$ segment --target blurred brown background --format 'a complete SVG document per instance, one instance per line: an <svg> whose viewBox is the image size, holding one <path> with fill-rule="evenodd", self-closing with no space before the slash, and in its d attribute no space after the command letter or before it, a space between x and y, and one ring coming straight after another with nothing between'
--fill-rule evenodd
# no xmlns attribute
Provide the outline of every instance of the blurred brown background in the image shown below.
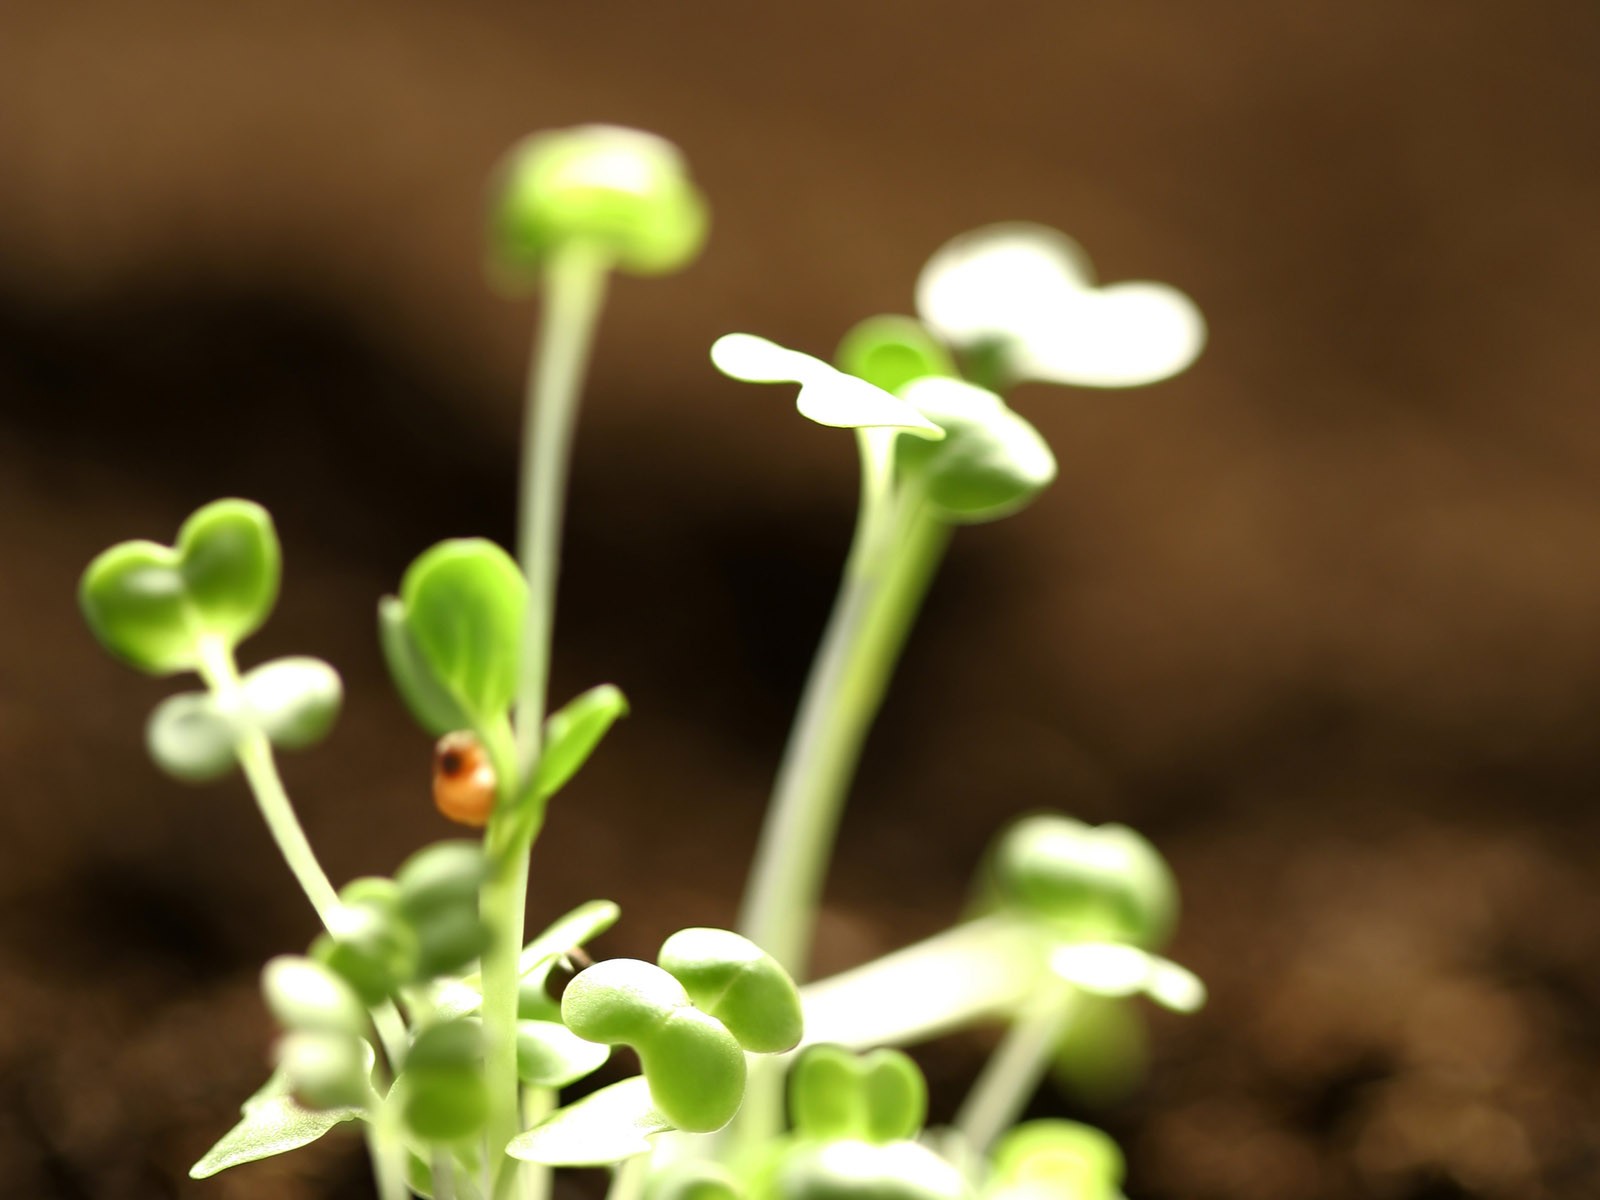
<svg viewBox="0 0 1600 1200"><path fill-rule="evenodd" d="M1105 1110L1045 1095L1035 1111L1092 1115L1124 1141L1144 1200L1533 1200L1600 1195L1600 891L1594 883L1600 753L1600 9L1588 0L1416 2L770 5L10 0L0 14L0 756L0 1192L23 1197L313 1197L370 1195L353 1139L193 1185L182 1176L264 1074L270 1032L254 984L261 959L305 944L313 926L238 784L188 792L158 777L140 748L144 713L171 688L116 667L88 641L71 599L81 565L115 539L170 536L188 510L222 493L259 498L278 515L289 570L279 615L246 654L319 653L346 673L348 706L333 742L286 765L306 823L334 879L393 868L415 845L450 833L427 801L428 746L387 691L372 634L373 602L439 536L509 533L517 398L531 311L490 296L480 275L482 180L501 150L529 129L600 119L656 129L682 144L716 211L709 253L683 277L619 283L605 321L576 469L557 663L558 694L615 679L636 712L559 805L535 863L534 918L598 893L625 906L605 951L648 954L671 927L730 921L771 771L848 535L855 471L848 440L798 421L780 395L727 383L705 361L713 337L743 328L821 353L859 316L908 309L915 270L945 237L991 219L1038 219L1081 239L1107 279L1162 278L1187 290L1210 317L1212 345L1187 376L1130 394L1026 389L1015 399L1056 445L1063 479L1023 517L960 535L869 750L831 888L818 964L834 969L938 928L954 916L984 840L1010 814L1044 806L1140 826L1171 856L1186 890L1178 955L1212 982L1214 1004L1194 1020L1154 1019L1149 1083ZM937 1114L950 1113L985 1044L975 1035L930 1051Z"/></svg>

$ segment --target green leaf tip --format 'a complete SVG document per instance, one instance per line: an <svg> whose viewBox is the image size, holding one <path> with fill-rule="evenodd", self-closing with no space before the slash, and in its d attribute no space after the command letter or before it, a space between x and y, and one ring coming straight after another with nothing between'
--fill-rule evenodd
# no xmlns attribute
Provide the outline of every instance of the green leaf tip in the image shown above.
<svg viewBox="0 0 1600 1200"><path fill-rule="evenodd" d="M270 516L262 506L243 499L223 499L200 508L184 522L172 547L149 541L123 542L98 555L84 572L79 585L79 606L94 636L110 653L137 669L155 676L199 668L203 644L208 638L231 648L261 627L275 605L281 577L281 552Z"/></svg>
<svg viewBox="0 0 1600 1200"><path fill-rule="evenodd" d="M355 1107L316 1111L301 1106L290 1095L290 1082L281 1069L241 1106L243 1118L188 1170L190 1178L198 1180L208 1178L230 1168L282 1154L315 1142L339 1124L362 1117L362 1109Z"/></svg>
<svg viewBox="0 0 1600 1200"><path fill-rule="evenodd" d="M904 431L917 437L938 440L944 437L943 430L912 406L882 388L840 370L822 360L751 334L735 333L722 336L711 347L711 359L718 370L732 378L755 383L791 382L801 384L795 405L802 415L817 423L833 427L862 429L887 428Z"/></svg>
<svg viewBox="0 0 1600 1200"><path fill-rule="evenodd" d="M548 798L560 790L585 763L615 722L629 712L628 702L622 692L611 684L602 684L583 693L552 714L545 724L543 745L537 770L537 791L541 797Z"/></svg>
<svg viewBox="0 0 1600 1200"><path fill-rule="evenodd" d="M534 134L513 146L494 173L490 222L490 270L513 288L528 286L545 263L564 247L581 246L605 257L626 272L644 275L666 274L688 265L702 249L708 226L708 211L703 195L690 179L680 151L664 138L637 130L607 125L589 125Z"/></svg>

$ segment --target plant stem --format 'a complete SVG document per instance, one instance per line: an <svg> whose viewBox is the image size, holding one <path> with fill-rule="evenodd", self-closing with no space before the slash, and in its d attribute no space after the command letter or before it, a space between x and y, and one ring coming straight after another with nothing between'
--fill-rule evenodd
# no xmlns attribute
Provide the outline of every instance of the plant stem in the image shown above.
<svg viewBox="0 0 1600 1200"><path fill-rule="evenodd" d="M649 1154L639 1154L624 1160L616 1165L613 1171L611 1183L605 1200L640 1200L648 1174L650 1159Z"/></svg>
<svg viewBox="0 0 1600 1200"><path fill-rule="evenodd" d="M236 756L261 815L280 852L325 927L338 904L337 895L321 866L296 816L277 769L270 742L262 731L246 726L236 746ZM200 639L198 672L225 712L234 713L242 706L241 682L231 649L225 642L209 637Z"/></svg>
<svg viewBox="0 0 1600 1200"><path fill-rule="evenodd" d="M503 1152L519 1131L515 1033L518 959L524 933L529 850L543 820L542 803L531 790L539 757L547 697L566 478L585 366L610 262L590 247L574 245L556 252L547 264L540 332L528 376L519 503L518 560L530 584L515 715L515 778L501 779L495 812L486 835L491 871L481 896L481 911L491 935L482 963L486 1079L490 1098L487 1133L496 1200L511 1196L521 1173L520 1163Z"/></svg>
<svg viewBox="0 0 1600 1200"><path fill-rule="evenodd" d="M881 704L893 668L949 535L949 527L929 512L920 495L910 489L892 497L866 490L845 576L808 681L779 770L741 914L740 929L782 963L797 978L803 977L821 889L845 800L868 729Z"/></svg>
<svg viewBox="0 0 1600 1200"><path fill-rule="evenodd" d="M323 927L327 929L340 901L300 824L278 770L269 738L257 728L246 726L234 751L259 811L282 856L314 908ZM232 651L224 642L205 637L200 643L198 673L225 712L236 712L242 704L241 681ZM405 1024L392 1002L386 1001L370 1011L391 1070L397 1071L408 1043Z"/></svg>
<svg viewBox="0 0 1600 1200"><path fill-rule="evenodd" d="M975 1082L953 1121L973 1155L984 1155L996 1138L1016 1121L1039 1086L1070 1019L1076 992L1071 986L1057 979L1043 985L1013 1024Z"/></svg>

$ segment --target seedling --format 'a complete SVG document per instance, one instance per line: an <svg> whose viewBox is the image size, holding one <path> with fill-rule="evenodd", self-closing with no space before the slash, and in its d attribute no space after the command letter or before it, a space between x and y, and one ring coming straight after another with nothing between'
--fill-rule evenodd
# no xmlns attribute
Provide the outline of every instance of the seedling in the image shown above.
<svg viewBox="0 0 1600 1200"><path fill-rule="evenodd" d="M916 287L918 316L875 316L850 329L832 362L747 333L730 333L709 348L713 365L740 381L794 385L800 416L853 433L862 466L861 506L841 588L782 760L737 931L686 928L666 940L655 963L609 958L580 970L558 998L548 985L556 969L588 963L582 948L620 917L615 904L593 900L524 941L528 865L549 805L628 710L622 691L604 683L549 713L548 675L566 474L589 343L610 274L664 275L691 261L706 235L706 207L675 148L646 133L595 126L538 135L514 148L497 170L488 259L496 282L544 300L527 403L516 554L479 538L444 542L422 553L378 607L378 636L397 691L435 746L434 797L442 815L481 834L423 848L387 877L358 878L335 890L304 838L275 758L328 736L342 701L338 673L322 661L294 656L239 671L238 649L269 617L279 591L281 552L270 515L248 500L218 500L192 515L171 546L131 541L104 552L85 572L79 599L92 632L114 656L151 675L195 674L202 688L165 699L150 717L146 739L157 766L188 783L242 771L270 831L324 927L305 954L276 957L262 973L263 1000L282 1028L275 1072L191 1175L204 1177L304 1145L349 1122L363 1129L381 1196L543 1200L554 1166L612 1166L614 1200L1107 1200L1120 1196L1121 1155L1101 1133L1062 1121L1013 1126L1086 999L1144 995L1180 1011L1204 1002L1198 979L1156 954L1176 924L1177 889L1157 850L1133 831L1042 813L1005 831L985 861L979 914L942 934L836 977L801 987L833 839L859 755L921 601L954 529L1004 518L1030 505L1058 474L1055 454L1003 394L1021 379L1106 387L1152 382L1186 367L1204 340L1199 315L1182 295L1158 283L1095 287L1084 254L1066 237L1038 226L1002 225L960 237L934 255ZM980 1021L1010 1026L949 1130L925 1131L926 1087L914 1061L893 1047ZM560 1092L596 1072L622 1047L640 1073L560 1106Z"/></svg>

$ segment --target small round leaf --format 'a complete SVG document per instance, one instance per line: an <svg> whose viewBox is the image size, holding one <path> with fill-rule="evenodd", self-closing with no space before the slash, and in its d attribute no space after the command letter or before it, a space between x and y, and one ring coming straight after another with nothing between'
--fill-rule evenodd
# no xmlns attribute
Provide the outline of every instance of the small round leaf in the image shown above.
<svg viewBox="0 0 1600 1200"><path fill-rule="evenodd" d="M354 1036L332 1032L302 1032L289 1033L279 1041L276 1052L278 1067L286 1078L295 1100L309 1110L364 1107L371 1091L369 1054L366 1045Z"/></svg>
<svg viewBox="0 0 1600 1200"><path fill-rule="evenodd" d="M496 171L491 226L492 265L511 282L527 282L559 247L579 242L608 254L621 269L638 274L661 274L682 268L696 256L705 238L708 220L704 198L689 178L680 152L668 141L641 131L605 125L591 125L536 134L515 145Z"/></svg>
<svg viewBox="0 0 1600 1200"><path fill-rule="evenodd" d="M275 745L288 749L302 749L316 744L329 732L338 714L342 700L342 686L339 674L328 664L313 657L298 656L274 660L253 669L242 680L245 705L250 718Z"/></svg>
<svg viewBox="0 0 1600 1200"><path fill-rule="evenodd" d="M561 1088L587 1076L606 1063L610 1055L610 1046L579 1038L556 1020L520 1020L517 1024L518 1074L523 1083L533 1086Z"/></svg>
<svg viewBox="0 0 1600 1200"><path fill-rule="evenodd" d="M269 961L263 969L262 989L269 1008L287 1030L320 1033L335 1033L364 1037L368 1029L368 1014L360 998L345 980L325 966L309 958L297 956L279 956Z"/></svg>
<svg viewBox="0 0 1600 1200"><path fill-rule="evenodd" d="M236 765L237 725L219 710L213 697L207 693L183 693L168 698L154 709L146 725L146 747L153 761L166 773L185 782L206 782L225 776Z"/></svg>

